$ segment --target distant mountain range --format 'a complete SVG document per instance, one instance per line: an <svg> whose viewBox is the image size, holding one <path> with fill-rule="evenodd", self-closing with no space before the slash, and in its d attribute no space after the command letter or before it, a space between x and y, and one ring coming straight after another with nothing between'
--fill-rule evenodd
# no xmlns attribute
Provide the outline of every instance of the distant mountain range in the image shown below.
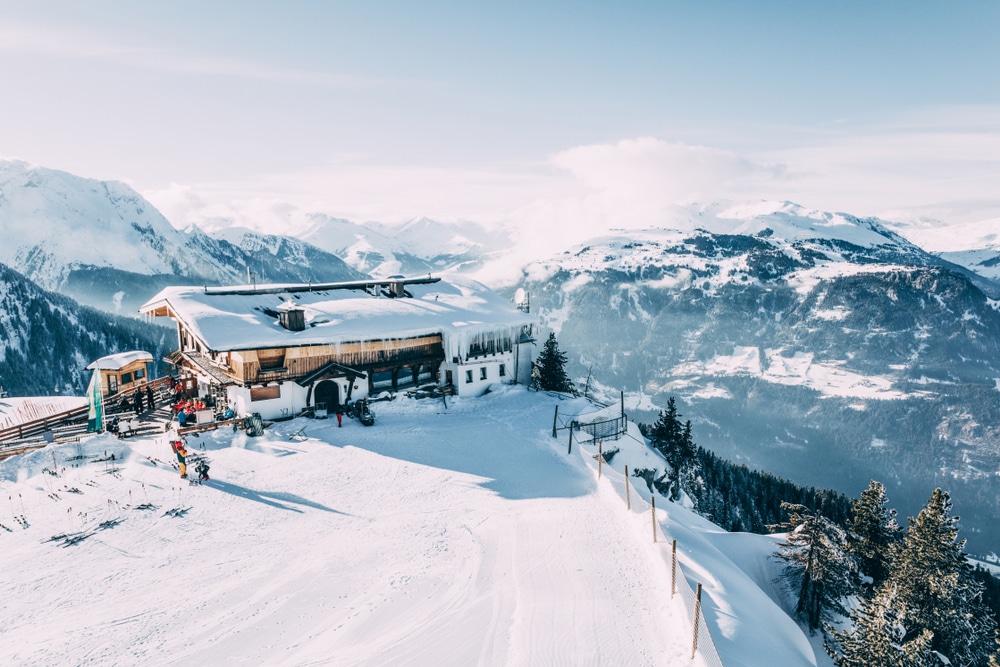
<svg viewBox="0 0 1000 667"><path fill-rule="evenodd" d="M906 226L896 225L900 233L904 235L913 242L929 250L941 258L963 266L983 276L1000 281L1000 218L956 225L946 225L940 222Z"/></svg>
<svg viewBox="0 0 1000 667"><path fill-rule="evenodd" d="M259 282L293 282L346 280L363 276L336 257L301 241L285 237L245 234L232 241L214 238L194 228L183 231L174 228L154 207L126 184L84 178L15 161L0 162L0 223L5 239L0 246L0 261L44 288L70 296L81 303L112 312L134 315L139 305L167 284L241 284L255 280Z"/></svg>
<svg viewBox="0 0 1000 667"><path fill-rule="evenodd" d="M636 418L653 421L669 395L678 397L682 414L694 421L697 440L720 454L807 483L857 494L872 476L888 483L904 512L917 510L935 484L948 487L974 535L969 544L1000 552L1000 500L991 485L1000 466L1000 378L1000 248L993 247L988 225L976 231L983 247L930 253L914 242L919 235L876 219L809 210L788 202L716 203L671 212L657 229L615 232L525 266L518 286L529 293L532 311L557 334L574 376L611 396L625 388ZM164 285L339 280L362 276L477 271L492 262L511 261L512 234L473 224L447 224L420 218L398 228L314 215L298 239L229 228L209 236L198 229L177 230L132 188L14 162L0 162L0 260L44 288L102 309L128 315ZM172 337L137 321L133 332L94 339L101 318L83 314L10 271L0 291L8 320L0 341L0 365L0 383L9 386L8 373L29 378L36 357L47 367L17 386L29 393L81 387L81 373L55 374L49 366L83 367L94 356L132 346L172 346ZM48 344L51 356L36 356Z"/></svg>
<svg viewBox="0 0 1000 667"><path fill-rule="evenodd" d="M341 258L356 271L381 276L399 274L412 276L449 271L472 271L482 266L490 257L511 245L511 232L504 230L492 230L475 222L455 223L443 223L424 218L412 220L402 225L392 226L376 223L361 224L322 215L312 215L310 219L311 223L298 237Z"/></svg>
<svg viewBox="0 0 1000 667"><path fill-rule="evenodd" d="M519 286L530 294L532 310L557 333L574 377L592 375L599 385L642 393L649 423L670 395L678 397L682 414L694 421L699 442L725 456L801 481L857 494L872 477L900 487L896 494L903 509L917 508L934 484L949 486L963 505L963 515L1000 548L1000 504L990 490L1000 465L1000 288L995 282L920 249L876 220L812 211L787 203L767 203L746 207L706 207L670 228L632 232L595 239L566 253L529 265Z"/></svg>

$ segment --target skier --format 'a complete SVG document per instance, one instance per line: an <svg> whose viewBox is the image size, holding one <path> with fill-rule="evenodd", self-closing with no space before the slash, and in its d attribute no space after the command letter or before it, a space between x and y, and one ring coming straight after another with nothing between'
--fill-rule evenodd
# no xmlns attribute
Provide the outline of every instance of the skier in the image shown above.
<svg viewBox="0 0 1000 667"><path fill-rule="evenodd" d="M180 470L180 476L183 480L187 478L187 471L186 460L188 453L182 440L176 440L171 442L171 447L176 454Z"/></svg>
<svg viewBox="0 0 1000 667"><path fill-rule="evenodd" d="M342 427L343 409L343 404L337 403L335 410L336 415L338 423L338 427Z"/></svg>
<svg viewBox="0 0 1000 667"><path fill-rule="evenodd" d="M209 477L208 472L210 468L207 462L203 459L198 462L198 463L195 469L198 474L198 478L200 482L208 481Z"/></svg>

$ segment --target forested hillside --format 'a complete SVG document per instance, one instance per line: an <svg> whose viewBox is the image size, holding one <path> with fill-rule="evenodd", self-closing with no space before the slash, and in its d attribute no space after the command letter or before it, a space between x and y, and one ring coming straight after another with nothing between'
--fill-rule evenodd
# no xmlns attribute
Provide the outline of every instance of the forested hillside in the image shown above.
<svg viewBox="0 0 1000 667"><path fill-rule="evenodd" d="M176 346L176 337L173 330L118 316L80 305L71 299L42 289L9 267L0 263L0 385L13 396L37 396L59 394L83 395L92 373L84 368L93 360L115 352L137 349L149 351L157 361Z"/></svg>

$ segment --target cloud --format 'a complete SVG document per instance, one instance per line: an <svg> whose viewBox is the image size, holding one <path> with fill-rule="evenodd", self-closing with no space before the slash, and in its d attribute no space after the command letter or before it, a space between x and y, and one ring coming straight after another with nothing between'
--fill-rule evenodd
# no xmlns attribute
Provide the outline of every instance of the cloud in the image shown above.
<svg viewBox="0 0 1000 667"><path fill-rule="evenodd" d="M591 234L614 228L630 229L659 226L669 222L671 211L679 205L710 199L730 198L752 189L754 183L782 178L783 166L758 162L732 152L704 146L691 145L647 137L620 141L612 144L597 144L577 147L552 155L550 162L570 177L579 189L574 197L560 201L537 202L535 208L549 211L559 222L558 226L563 233Z"/></svg>
<svg viewBox="0 0 1000 667"><path fill-rule="evenodd" d="M531 163L496 165L380 165L364 155L345 156L314 168L264 175L250 181L174 186L164 191L144 193L179 227L194 222L209 229L233 224L274 233L293 233L306 227L311 212L364 221L400 222L422 216L443 221L470 220L517 229L515 255L508 268L517 269L522 261L550 255L608 231L672 225L691 212L677 208L691 202L789 200L810 208L906 221L932 217L952 224L1000 217L1000 196L994 186L1000 179L1000 120L1000 114L971 109L921 117L882 126L854 127L848 121L827 132L795 135L779 148L743 153L649 137L576 146Z"/></svg>
<svg viewBox="0 0 1000 667"><path fill-rule="evenodd" d="M758 164L734 153L708 147L674 143L653 138L638 138L615 143L583 146L560 152L551 158L552 163L573 175L580 183L617 199L628 199L638 196L664 204L675 204L711 196L728 189L734 184L755 177L768 177L774 174L775 168Z"/></svg>
<svg viewBox="0 0 1000 667"><path fill-rule="evenodd" d="M878 216L893 220L911 221L923 217L935 217L947 223L964 223L1000 216L1000 196L995 185L1000 179L1000 107L960 107L934 110L890 124L846 129L792 146L773 150L761 155L761 159L777 161L789 165L785 180L758 183L759 196L791 199L815 208Z"/></svg>

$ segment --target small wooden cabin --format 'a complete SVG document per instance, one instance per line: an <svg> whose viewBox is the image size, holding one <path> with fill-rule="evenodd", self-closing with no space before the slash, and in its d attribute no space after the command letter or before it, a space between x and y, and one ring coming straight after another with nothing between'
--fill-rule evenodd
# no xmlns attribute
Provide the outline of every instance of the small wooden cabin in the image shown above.
<svg viewBox="0 0 1000 667"><path fill-rule="evenodd" d="M184 372L198 378L200 394L211 394L233 406L240 414L257 412L267 419L294 416L307 407L333 407L371 394L426 383L449 385L458 395L480 395L493 383L527 382L530 378L533 318L479 283L425 278L414 279L394 278L306 285L264 285L233 287L167 287L140 309L146 315L171 317L177 324L178 348L168 359Z"/></svg>
<svg viewBox="0 0 1000 667"><path fill-rule="evenodd" d="M114 395L124 391L130 391L145 384L150 378L151 366L154 360L150 353L136 350L109 355L101 358L88 365L86 370L100 370L102 385L102 392L104 396Z"/></svg>

